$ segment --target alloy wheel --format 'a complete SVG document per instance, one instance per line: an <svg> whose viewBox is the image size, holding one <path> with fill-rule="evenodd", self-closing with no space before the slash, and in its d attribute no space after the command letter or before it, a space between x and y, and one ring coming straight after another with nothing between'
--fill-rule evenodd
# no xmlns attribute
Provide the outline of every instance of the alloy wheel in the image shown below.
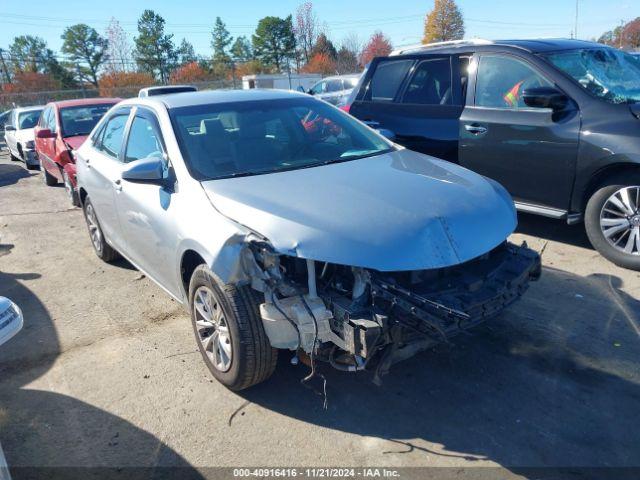
<svg viewBox="0 0 640 480"><path fill-rule="evenodd" d="M622 253L640 256L640 186L629 186L620 189L610 196L604 204L600 216L600 228L602 233L609 244Z"/></svg>
<svg viewBox="0 0 640 480"><path fill-rule="evenodd" d="M102 236L97 219L95 212L91 203L87 203L85 210L85 214L92 243L97 252L100 253L102 252Z"/></svg>
<svg viewBox="0 0 640 480"><path fill-rule="evenodd" d="M233 351L230 333L228 324L221 306L214 293L209 287L201 286L196 291L194 295L194 311L197 334L202 347L208 358L215 368L222 372L228 371L231 366L233 355Z"/></svg>

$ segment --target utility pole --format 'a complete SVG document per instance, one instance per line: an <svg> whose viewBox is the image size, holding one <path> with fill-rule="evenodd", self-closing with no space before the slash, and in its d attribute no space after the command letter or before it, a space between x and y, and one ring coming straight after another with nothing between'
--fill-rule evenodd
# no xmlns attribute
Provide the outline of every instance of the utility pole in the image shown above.
<svg viewBox="0 0 640 480"><path fill-rule="evenodd" d="M575 19L573 36L576 40L578 37L578 28L579 8L579 0L576 0L575 11Z"/></svg>
<svg viewBox="0 0 640 480"><path fill-rule="evenodd" d="M80 70L80 66L78 62L76 60L76 70L79 80L82 92L83 99L84 98L86 98L86 94L84 84L83 77Z"/></svg>
<svg viewBox="0 0 640 480"><path fill-rule="evenodd" d="M5 62L3 49L1 47L0 49L0 61L5 78L6 83L11 83L11 80L7 66Z"/></svg>
<svg viewBox="0 0 640 480"><path fill-rule="evenodd" d="M623 38L624 24L624 20L621 19L620 21L619 40L619 48L622 49L623 45Z"/></svg>

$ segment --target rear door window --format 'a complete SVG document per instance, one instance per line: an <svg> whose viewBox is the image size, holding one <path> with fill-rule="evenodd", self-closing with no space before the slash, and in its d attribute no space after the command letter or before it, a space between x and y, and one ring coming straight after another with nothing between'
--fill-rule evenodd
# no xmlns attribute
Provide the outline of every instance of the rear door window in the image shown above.
<svg viewBox="0 0 640 480"><path fill-rule="evenodd" d="M452 85L451 66L450 57L436 58L421 61L415 69L410 81L403 96L402 103L420 104L429 105L451 105L453 96Z"/></svg>
<svg viewBox="0 0 640 480"><path fill-rule="evenodd" d="M390 102L394 100L403 81L415 60L386 60L379 62L370 83L371 101L385 101Z"/></svg>
<svg viewBox="0 0 640 480"><path fill-rule="evenodd" d="M116 115L112 117L107 121L101 143L98 149L110 156L117 159L122 146L122 143L124 132L128 117L128 113L125 115Z"/></svg>

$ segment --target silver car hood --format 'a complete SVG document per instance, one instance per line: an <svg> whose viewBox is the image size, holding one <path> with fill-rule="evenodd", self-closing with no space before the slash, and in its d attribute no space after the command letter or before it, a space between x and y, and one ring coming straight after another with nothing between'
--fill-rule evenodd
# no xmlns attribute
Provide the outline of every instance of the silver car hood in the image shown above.
<svg viewBox="0 0 640 480"><path fill-rule="evenodd" d="M206 181L202 185L215 208L224 215L266 237L279 253L325 262L370 268L381 271L396 271L440 268L464 262L484 254L504 241L516 227L516 216L512 198L499 184L454 164L406 150L400 150L378 156L317 167L254 176Z"/></svg>

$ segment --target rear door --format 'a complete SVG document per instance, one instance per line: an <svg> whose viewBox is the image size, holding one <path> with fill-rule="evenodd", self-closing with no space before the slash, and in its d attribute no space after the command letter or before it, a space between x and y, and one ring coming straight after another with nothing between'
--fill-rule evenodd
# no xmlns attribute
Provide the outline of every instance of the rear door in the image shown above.
<svg viewBox="0 0 640 480"><path fill-rule="evenodd" d="M396 137L396 142L413 150L451 161L457 161L458 137L458 120L463 108L462 88L460 75L452 73L460 71L460 60L458 56L435 54L427 55L379 58L374 61L351 108L350 113L374 128L382 128L392 131Z"/></svg>
<svg viewBox="0 0 640 480"><path fill-rule="evenodd" d="M524 208L541 206L557 210L556 215L560 216L568 209L576 162L579 138L580 116L577 107L562 113L554 113L551 109L526 107L522 99L522 92L527 88L543 86L555 86L550 77L525 58L506 53L484 53L474 59L475 89L469 88L471 98L460 119L460 145L459 158L462 165L501 183Z"/></svg>
<svg viewBox="0 0 640 480"><path fill-rule="evenodd" d="M117 249L121 249L124 245L115 202L115 190L120 184L123 165L123 153L122 149L130 112L130 107L122 107L112 113L101 128L90 149L85 149L82 157L78 159L77 166L85 188L97 214L103 232L111 245Z"/></svg>

